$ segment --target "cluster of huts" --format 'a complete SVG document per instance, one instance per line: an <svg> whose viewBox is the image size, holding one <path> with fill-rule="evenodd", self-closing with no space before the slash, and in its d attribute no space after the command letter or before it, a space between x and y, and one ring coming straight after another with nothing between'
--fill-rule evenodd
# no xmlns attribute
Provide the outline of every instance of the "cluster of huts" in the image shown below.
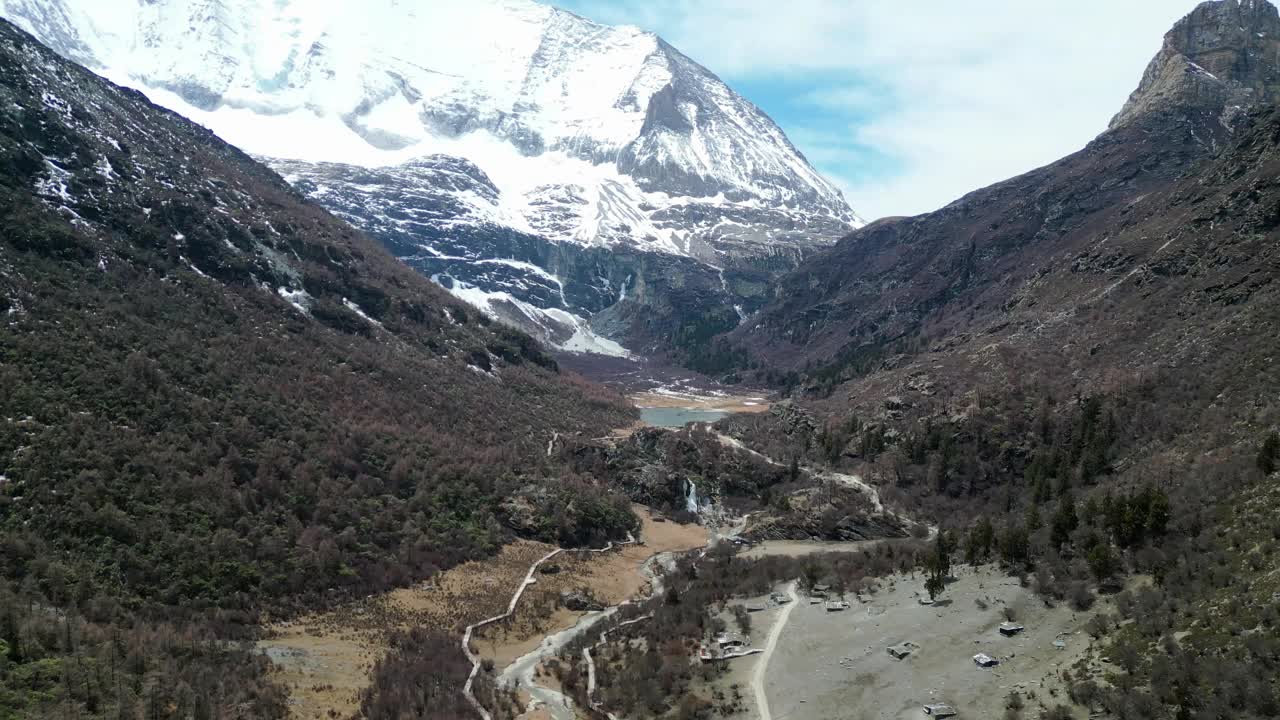
<svg viewBox="0 0 1280 720"><path fill-rule="evenodd" d="M928 703L923 706L924 714L931 717L940 718L957 717L958 711L954 706L943 703ZM911 642L902 642L886 648L887 653L896 660L903 660L920 647ZM1004 622L998 628L999 633L1006 637L1012 637L1021 633L1026 629L1023 625L1012 622ZM979 653L973 656L973 660L977 666L984 668L991 668L999 664L1000 660L986 653Z"/></svg>
<svg viewBox="0 0 1280 720"><path fill-rule="evenodd" d="M719 634L710 645L705 643L699 648L699 657L701 661L706 662L724 661L763 652L762 649L750 647L750 639L739 633L727 632Z"/></svg>

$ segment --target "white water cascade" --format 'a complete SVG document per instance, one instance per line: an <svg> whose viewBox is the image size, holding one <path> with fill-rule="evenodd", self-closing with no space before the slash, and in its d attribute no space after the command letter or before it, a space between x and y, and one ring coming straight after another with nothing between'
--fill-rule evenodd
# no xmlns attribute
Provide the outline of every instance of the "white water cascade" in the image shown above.
<svg viewBox="0 0 1280 720"><path fill-rule="evenodd" d="M696 514L699 512L699 506L696 491L696 484L691 480L687 480L688 485L686 499L686 511Z"/></svg>

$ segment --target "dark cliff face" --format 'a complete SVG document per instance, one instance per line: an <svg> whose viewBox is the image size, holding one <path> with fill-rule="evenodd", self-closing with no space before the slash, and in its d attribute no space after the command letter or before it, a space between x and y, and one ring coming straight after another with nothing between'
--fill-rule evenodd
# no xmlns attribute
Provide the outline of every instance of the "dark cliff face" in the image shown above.
<svg viewBox="0 0 1280 720"><path fill-rule="evenodd" d="M791 369L892 355L984 324L1025 287L1037 285L1065 259L1096 244L1127 219L1147 195L1174 182L1212 155L1190 126L1164 116L1150 116L1098 138L1085 149L1054 164L970 194L938 211L917 217L882 220L845 238L834 248L813 257L779 282L772 302L733 335L733 339L782 368Z"/></svg>

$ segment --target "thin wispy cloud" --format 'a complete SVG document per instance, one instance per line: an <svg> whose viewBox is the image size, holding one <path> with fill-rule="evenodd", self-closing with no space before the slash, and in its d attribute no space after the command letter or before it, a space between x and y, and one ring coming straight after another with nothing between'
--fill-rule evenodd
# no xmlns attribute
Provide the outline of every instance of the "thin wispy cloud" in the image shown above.
<svg viewBox="0 0 1280 720"><path fill-rule="evenodd" d="M1102 130L1138 82L1145 65L1158 49L1164 32L1196 3L1183 0L1080 0L941 2L798 0L782 4L769 0L570 0L562 5L601 22L634 24L656 32L740 90L777 120L811 161L843 188L855 208L868 217L933 210L976 188L1030 170L1082 147Z"/></svg>

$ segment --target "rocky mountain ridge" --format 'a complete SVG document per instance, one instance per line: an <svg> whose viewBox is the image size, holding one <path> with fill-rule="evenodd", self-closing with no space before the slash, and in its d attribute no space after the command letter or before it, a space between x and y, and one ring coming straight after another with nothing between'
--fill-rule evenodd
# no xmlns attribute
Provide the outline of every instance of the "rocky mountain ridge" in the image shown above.
<svg viewBox="0 0 1280 720"><path fill-rule="evenodd" d="M140 605L195 601L250 608L249 598L228 587L188 586L147 564L165 558L205 578L213 563L208 541L173 545L167 532L210 534L230 517L257 518L219 561L254 551L286 514L277 499L307 495L305 518L322 534L343 532L360 512L407 519L407 502L445 490L471 462L496 476L516 470L515 457L542 458L547 437L628 422L635 413L615 394L566 375L530 338L489 320L397 261L375 242L308 201L273 173L210 132L58 57L9 23L0 21L0 61L11 70L0 84L0 341L5 412L0 425L0 534L8 544L13 536L101 573L128 575L112 590ZM401 561L417 567L486 550L456 538L448 543L424 530L421 556L396 558L396 548L339 566L303 569L271 590L272 602L360 583L386 584L385 569ZM531 465L492 485L466 483L489 499L454 508L496 541L504 534L496 516L501 498L537 481L538 469ZM75 515L108 499L131 518L129 559L93 542L95 529L67 530ZM15 555L6 555L0 579L44 572ZM208 522L170 524L168 513L203 514ZM425 455L415 460L402 445L410 440ZM286 531L296 536L305 526L294 515ZM407 458L395 473L385 457Z"/></svg>
<svg viewBox="0 0 1280 720"><path fill-rule="evenodd" d="M1205 2L1181 19L1166 35L1161 49L1148 66L1138 87L1108 126L1113 129L1132 121L1140 115L1174 105L1188 109L1203 108L1207 113L1216 114L1221 124L1227 127L1252 107L1276 102L1280 97L1280 14L1268 0L1242 0L1238 2Z"/></svg>
<svg viewBox="0 0 1280 720"><path fill-rule="evenodd" d="M851 234L833 248L816 255L781 280L771 303L731 335L731 342L783 372L805 372L827 384L956 353L973 353L972 362L986 363L995 347L1009 345L1047 350L1072 367L1101 369L1109 356L1108 330L1085 330L1078 319L1111 307L1108 316L1144 311L1161 317L1168 307L1152 308L1147 291L1124 290L1134 283L1161 283L1186 289L1187 277L1158 272L1177 245L1158 213L1182 218L1187 206L1171 193L1182 184L1199 182L1202 169L1240 144L1268 114L1267 98L1259 98L1254 116L1235 106L1232 94L1159 93L1150 73L1115 124L1084 149L1050 165L972 193L938 211L913 218L886 219ZM1233 35L1247 46L1276 27L1275 7L1232 1L1204 3L1178 25L1160 56L1170 56L1171 48L1213 45L1220 22L1209 23L1209 38L1199 33L1209 18L1256 23ZM1266 78L1280 65L1271 60L1250 70L1250 77ZM1195 72L1189 81L1197 87L1226 87ZM1141 344L1155 340L1149 335L1129 338ZM1227 273L1226 265L1204 272ZM1242 113L1226 124L1223 117Z"/></svg>
<svg viewBox="0 0 1280 720"><path fill-rule="evenodd" d="M861 223L837 190L816 172L770 119L708 71L651 33L599 25L564 11L525 0L435 3L421 10L383 0L354 9L292 1L267 6L245 0L168 0L158 3L3 0L0 11L63 54L196 120L295 179L318 201L392 245L406 259L432 254L451 257L447 286L488 312L563 348L625 352L605 335L645 351L677 348L691 336L729 329L762 302L769 278ZM675 298L654 281L648 293L623 297L622 286L637 264L661 265L686 292ZM548 282L597 288L590 302L564 302L534 289ZM461 232L476 241L476 251L460 254L453 239ZM511 260L501 282L491 282L494 260ZM350 185L354 175L379 178L369 185ZM560 265L538 264L540 257L562 257Z"/></svg>

